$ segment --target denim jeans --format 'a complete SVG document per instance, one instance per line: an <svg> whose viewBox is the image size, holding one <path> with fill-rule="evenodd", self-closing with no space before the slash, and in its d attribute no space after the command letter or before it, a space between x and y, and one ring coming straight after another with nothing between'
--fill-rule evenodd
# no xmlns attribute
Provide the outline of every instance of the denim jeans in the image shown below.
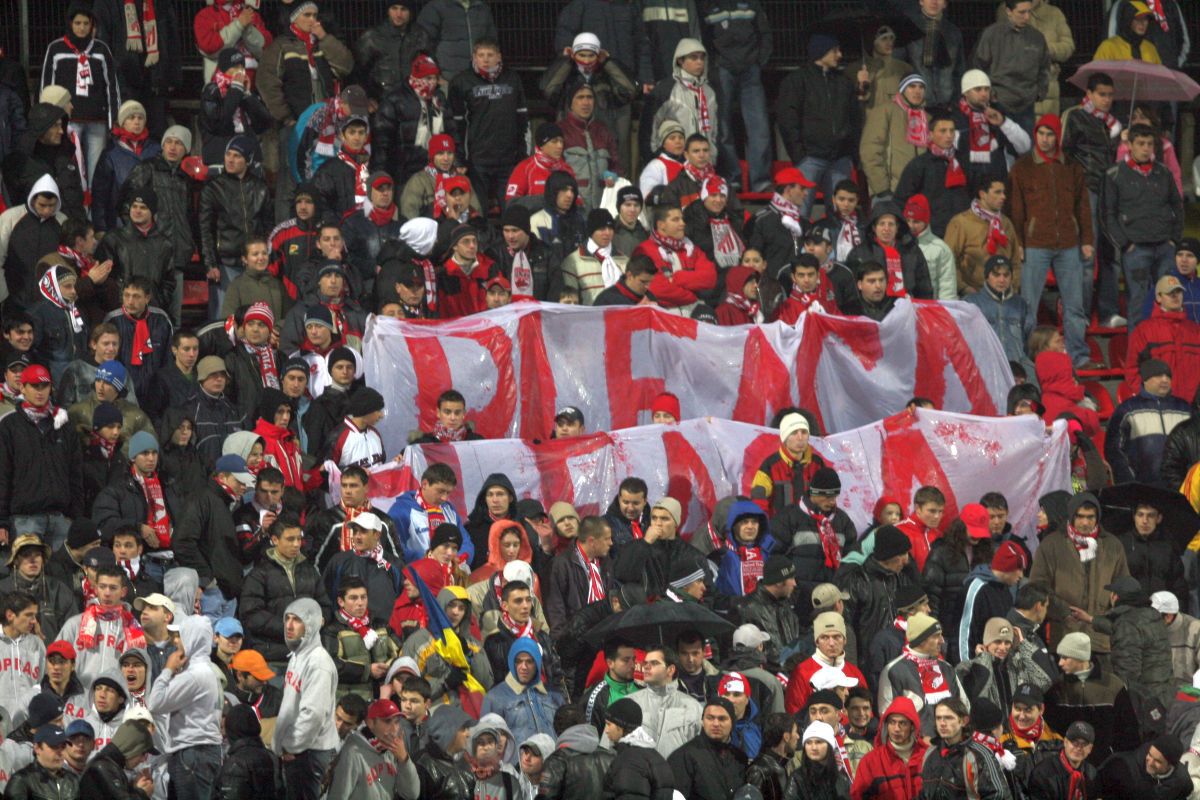
<svg viewBox="0 0 1200 800"><path fill-rule="evenodd" d="M718 164L722 177L740 182L740 170L734 132L734 105L740 105L746 132L746 156L749 185L742 188L747 191L758 184L771 182L770 136L772 131L768 117L766 98L759 67L755 63L737 74L722 66L718 68L720 100L718 107L718 115L720 132L718 145L719 153Z"/></svg>
<svg viewBox="0 0 1200 800"><path fill-rule="evenodd" d="M168 771L176 800L209 800L213 797L222 762L222 750L220 745L194 745L168 755Z"/></svg>
<svg viewBox="0 0 1200 800"><path fill-rule="evenodd" d="M71 122L68 127L79 142L87 170L87 186L91 186L99 159L108 143L109 127L103 122Z"/></svg>
<svg viewBox="0 0 1200 800"><path fill-rule="evenodd" d="M336 751L331 750L311 750L296 754L295 758L282 764L286 800L318 800L323 778L333 759Z"/></svg>
<svg viewBox="0 0 1200 800"><path fill-rule="evenodd" d="M1089 351L1086 341L1087 316L1084 303L1085 270L1090 269L1090 264L1085 263L1078 248L1058 249L1030 248L1025 251L1025 259L1021 275L1021 295L1025 300L1031 314L1036 315L1048 273L1053 268L1064 309L1064 328L1067 350L1074 364L1078 366L1089 360ZM1090 271L1087 277L1090 281Z"/></svg>
<svg viewBox="0 0 1200 800"><path fill-rule="evenodd" d="M200 602L202 614L207 617L215 625L222 617L232 617L236 615L237 605L237 599L226 599L219 587L214 586L204 589Z"/></svg>
<svg viewBox="0 0 1200 800"><path fill-rule="evenodd" d="M42 541L50 546L52 552L56 552L65 544L70 527L72 521L60 513L51 512L47 513L28 515L13 515L12 526L10 533L10 541L23 534L27 533L37 535Z"/></svg>
<svg viewBox="0 0 1200 800"><path fill-rule="evenodd" d="M808 156L795 165L808 180L815 184L824 193L826 208L832 208L833 188L841 180L851 178L852 163L849 157L842 157L835 160L824 159ZM810 190L801 206L801 217L806 220L810 219L816 191Z"/></svg>
<svg viewBox="0 0 1200 800"><path fill-rule="evenodd" d="M1169 242L1153 244L1135 244L1120 256L1125 278L1127 297L1127 309L1126 314L1131 332L1143 316L1143 308L1146 294L1152 291L1157 280L1168 273L1174 265L1174 249Z"/></svg>
<svg viewBox="0 0 1200 800"><path fill-rule="evenodd" d="M1091 279L1092 275L1089 269L1085 283L1084 305L1086 313L1090 314L1094 291L1096 294L1096 304L1098 319L1102 322L1119 313L1119 271L1118 260L1112 252L1111 242L1102 233L1099 224L1101 218L1098 194L1089 190L1089 196L1097 262L1099 266L1094 286Z"/></svg>

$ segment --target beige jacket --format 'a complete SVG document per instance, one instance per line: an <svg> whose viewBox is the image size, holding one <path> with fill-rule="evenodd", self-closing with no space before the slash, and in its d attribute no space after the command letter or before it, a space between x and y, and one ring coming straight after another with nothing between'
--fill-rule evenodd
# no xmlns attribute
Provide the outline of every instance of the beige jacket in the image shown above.
<svg viewBox="0 0 1200 800"><path fill-rule="evenodd" d="M1038 117L1047 113L1059 114L1061 93L1059 78L1061 66L1073 56L1076 46L1072 33L1063 12L1047 0L1033 0L1031 25L1044 35L1051 59L1048 90L1045 98L1035 104L1035 113ZM1005 3L1001 2L997 9L997 21L1007 20Z"/></svg>
<svg viewBox="0 0 1200 800"><path fill-rule="evenodd" d="M988 223L969 209L953 217L947 227L944 240L954 256L958 274L959 291L967 289L980 290L984 283L984 266L991 256L986 247L989 231ZM1003 228L1008 240L1007 245L997 251L996 255L1003 255L1009 258L1013 266L1013 289L1018 289L1023 258L1023 250L1019 243L1016 230L1009 217L1003 216Z"/></svg>
<svg viewBox="0 0 1200 800"><path fill-rule="evenodd" d="M894 101L894 96L884 105L868 110L860 142L860 160L867 178L870 195L874 197L881 194L894 192L904 169L915 157L925 152L926 148L913 146L906 140L907 126L907 113Z"/></svg>
<svg viewBox="0 0 1200 800"><path fill-rule="evenodd" d="M866 111L890 104L904 77L913 72L913 68L908 63L890 56L883 56L873 53L869 58L856 60L846 68L845 75L852 83L856 83L859 69L865 65L870 75L870 83L866 97L862 99Z"/></svg>

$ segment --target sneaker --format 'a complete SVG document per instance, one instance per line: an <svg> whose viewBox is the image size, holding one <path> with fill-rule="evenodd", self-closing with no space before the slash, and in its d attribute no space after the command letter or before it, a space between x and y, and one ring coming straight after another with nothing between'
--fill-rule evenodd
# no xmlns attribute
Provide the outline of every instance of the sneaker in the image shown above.
<svg viewBox="0 0 1200 800"><path fill-rule="evenodd" d="M1126 318L1118 314L1114 314L1104 321L1102 326L1109 328L1122 328L1127 326L1128 322Z"/></svg>

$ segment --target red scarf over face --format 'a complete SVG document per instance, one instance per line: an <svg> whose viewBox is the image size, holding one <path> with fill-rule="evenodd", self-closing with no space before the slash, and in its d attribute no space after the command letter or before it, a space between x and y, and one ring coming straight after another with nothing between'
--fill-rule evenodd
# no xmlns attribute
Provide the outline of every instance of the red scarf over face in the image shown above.
<svg viewBox="0 0 1200 800"><path fill-rule="evenodd" d="M1027 728L1021 728L1010 714L1009 721L1009 725L1014 734L1027 741L1034 742L1040 740L1043 732L1044 718L1040 717L1035 724Z"/></svg>
<svg viewBox="0 0 1200 800"><path fill-rule="evenodd" d="M340 550L345 551L352 549L352 538L349 526L356 516L371 509L369 504L359 507L351 507L342 502L341 506L344 516L342 524Z"/></svg>
<svg viewBox="0 0 1200 800"><path fill-rule="evenodd" d="M928 118L924 109L911 106L904 100L902 93L898 92L894 97L894 102L906 113L906 141L914 147L929 147L929 135Z"/></svg>
<svg viewBox="0 0 1200 800"><path fill-rule="evenodd" d="M314 55L315 43L314 37L309 33L302 32L294 23L289 27L294 36L305 45L308 64L311 70L316 67Z"/></svg>
<svg viewBox="0 0 1200 800"><path fill-rule="evenodd" d="M145 128L138 134L134 134L119 126L113 128L111 133L113 137L119 144L124 146L135 154L140 155L144 146L148 139L149 130Z"/></svg>
<svg viewBox="0 0 1200 800"><path fill-rule="evenodd" d="M984 208L977 199L971 202L970 208L975 215L988 223L989 230L986 248L989 255L995 255L1000 249L1008 246L1009 241L1003 227L1003 216L998 212L993 212Z"/></svg>
<svg viewBox="0 0 1200 800"><path fill-rule="evenodd" d="M824 514L810 506L806 496L801 502L802 508L817 524L818 532L820 536L825 559L825 566L836 571L840 565L841 553L841 546L831 523L831 517Z"/></svg>

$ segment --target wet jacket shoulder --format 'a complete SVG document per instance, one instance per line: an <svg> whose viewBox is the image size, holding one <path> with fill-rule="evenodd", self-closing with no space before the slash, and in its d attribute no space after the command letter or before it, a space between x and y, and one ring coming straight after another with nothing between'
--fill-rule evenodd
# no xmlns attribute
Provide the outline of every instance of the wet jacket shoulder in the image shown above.
<svg viewBox="0 0 1200 800"><path fill-rule="evenodd" d="M355 61L357 67L362 73L369 96L377 100L393 89L406 83L413 58L421 51L430 49L431 45L427 32L412 19L402 31L387 19L363 33L354 45Z"/></svg>
<svg viewBox="0 0 1200 800"><path fill-rule="evenodd" d="M745 771L749 761L742 749L727 743L713 743L703 732L673 752L668 761L675 777L675 789L686 797L701 800L731 797L733 792L744 783Z"/></svg>
<svg viewBox="0 0 1200 800"><path fill-rule="evenodd" d="M125 773L125 758L116 745L109 743L92 758L79 781L81 785L89 787L87 797L96 800L150 800L145 793L131 786Z"/></svg>
<svg viewBox="0 0 1200 800"><path fill-rule="evenodd" d="M78 507L84 491L80 440L66 421L66 411L61 412L62 424L57 417L39 426L19 409L0 418L0 527L11 527L11 517L56 511L71 519L83 510Z"/></svg>

